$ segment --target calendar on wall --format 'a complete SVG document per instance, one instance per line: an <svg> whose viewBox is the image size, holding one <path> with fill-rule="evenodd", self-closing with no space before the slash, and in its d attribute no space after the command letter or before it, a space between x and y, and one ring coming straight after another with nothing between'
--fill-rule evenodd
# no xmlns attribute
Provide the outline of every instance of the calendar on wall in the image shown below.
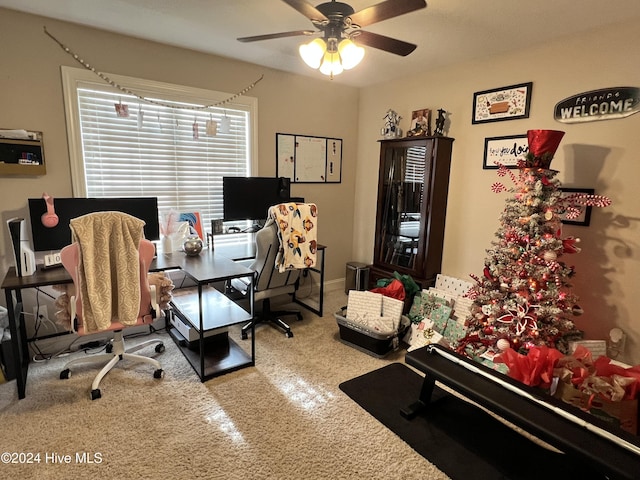
<svg viewBox="0 0 640 480"><path fill-rule="evenodd" d="M342 139L333 138L276 133L276 177L288 177L293 183L341 183L342 158Z"/></svg>

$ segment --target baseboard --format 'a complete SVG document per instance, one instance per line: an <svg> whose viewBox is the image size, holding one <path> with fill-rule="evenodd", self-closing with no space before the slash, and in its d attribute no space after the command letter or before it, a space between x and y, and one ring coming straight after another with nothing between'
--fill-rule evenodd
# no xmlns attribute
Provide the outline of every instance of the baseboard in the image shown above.
<svg viewBox="0 0 640 480"><path fill-rule="evenodd" d="M336 280L325 281L324 285L324 289L325 293L333 292L339 290L344 291L345 280L344 276L343 278L335 279Z"/></svg>

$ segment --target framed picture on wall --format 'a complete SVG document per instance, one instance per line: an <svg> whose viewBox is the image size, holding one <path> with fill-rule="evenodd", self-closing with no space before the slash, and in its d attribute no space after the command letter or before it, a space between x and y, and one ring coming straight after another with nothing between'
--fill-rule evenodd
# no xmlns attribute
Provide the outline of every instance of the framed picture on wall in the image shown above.
<svg viewBox="0 0 640 480"><path fill-rule="evenodd" d="M530 106L532 87L532 82L528 82L474 93L472 124L527 118L529 117Z"/></svg>
<svg viewBox="0 0 640 480"><path fill-rule="evenodd" d="M523 160L528 150L528 141L526 133L521 135L516 135L496 137L491 137L485 138L483 169L498 169L500 165L513 169L518 167L518 161Z"/></svg>
<svg viewBox="0 0 640 480"><path fill-rule="evenodd" d="M591 206L582 206L580 215L575 218L567 219L565 214L561 216L561 223L566 224L584 226L589 226L592 208ZM592 188L568 188L562 187L561 189L563 198L564 197L578 193L581 193L589 195L593 195L596 191Z"/></svg>

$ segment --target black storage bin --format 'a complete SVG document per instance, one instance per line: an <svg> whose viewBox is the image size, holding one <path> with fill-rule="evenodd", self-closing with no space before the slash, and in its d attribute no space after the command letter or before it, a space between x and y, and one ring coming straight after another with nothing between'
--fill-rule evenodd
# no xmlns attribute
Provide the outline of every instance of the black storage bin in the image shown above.
<svg viewBox="0 0 640 480"><path fill-rule="evenodd" d="M338 323L340 335L340 340L344 343L373 356L381 359L391 352L396 350L400 347L400 342L410 327L410 321L406 316L402 316L400 327L397 332L389 334L384 334L369 328L364 325L346 319L346 309L344 309L334 314Z"/></svg>

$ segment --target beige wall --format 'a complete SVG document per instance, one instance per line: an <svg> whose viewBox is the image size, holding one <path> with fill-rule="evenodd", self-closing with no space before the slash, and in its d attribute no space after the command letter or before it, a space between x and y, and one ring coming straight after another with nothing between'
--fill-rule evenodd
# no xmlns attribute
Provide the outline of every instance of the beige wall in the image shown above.
<svg viewBox="0 0 640 480"><path fill-rule="evenodd" d="M564 226L562 235L581 237L582 253L562 258L576 267L575 288L585 313L575 321L586 333L587 338L602 339L616 325L628 333L626 361L640 364L640 296L637 291L640 280L640 201L636 184L640 175L640 114L623 119L568 125L553 120L553 107L558 101L578 93L600 88L620 86L640 87L640 52L628 47L640 44L640 30L634 22L508 55L493 56L361 90L357 171L354 258L367 263L372 260L375 216L375 192L370 186L377 184L378 140L385 112L391 107L404 117L400 127L407 128L412 110L423 108L443 108L451 112L449 136L455 137L442 271L447 274L470 280L469 273L481 274L486 253L499 226L498 221L506 196L492 193L490 185L499 179L494 170L482 170L484 138L525 133L529 129L558 129L567 132L552 164L564 186L591 187L613 199L613 205L605 209L594 209L590 227ZM531 118L475 125L471 124L473 92L532 81Z"/></svg>
<svg viewBox="0 0 640 480"><path fill-rule="evenodd" d="M411 111L420 108L444 108L451 113L449 135L455 139L442 272L463 278L482 271L483 261L495 233L506 196L491 193L490 185L498 179L494 171L481 169L485 137L525 133L530 128L558 128L567 132L553 164L565 186L592 187L613 199L613 207L593 211L591 227L564 226L564 234L581 237L583 253L565 259L576 266L575 287L585 314L575 320L590 338L604 338L609 329L617 325L628 333L626 362L640 363L640 323L636 318L640 303L637 291L640 278L639 244L640 210L636 184L640 171L640 115L618 120L566 125L553 121L552 109L556 102L576 93L613 86L640 86L640 53L627 47L640 44L640 31L630 23L513 54L488 57L387 84L358 90L334 84L326 80L301 77L237 61L166 46L47 19L0 9L0 54L1 128L23 128L44 131L48 175L41 177L0 177L0 202L3 222L15 214L26 215L26 198L40 196L44 190L55 196L71 196L71 188L59 66L79 66L42 32L42 25L102 71L234 93L265 73L265 78L250 94L259 100L259 175L275 175L275 132L283 132L344 138L343 183L336 185L293 185L292 193L318 203L321 212L320 241L327 245L327 278L334 281L344 276L345 261L372 261L379 134L385 112L392 107L404 117L401 127L406 129ZM534 82L530 118L477 125L470 124L473 92L529 81ZM3 271L10 262L5 228L0 238Z"/></svg>
<svg viewBox="0 0 640 480"><path fill-rule="evenodd" d="M44 190L55 197L68 197L72 194L60 70L61 65L82 67L43 32L43 27L95 68L105 72L231 93L237 93L264 73L264 78L248 95L258 98L258 175L274 176L276 172L275 151L275 132L344 138L342 184L301 184L292 186L292 194L317 203L320 214L319 242L327 246L327 280L339 279L344 276L344 264L351 259L351 241L353 234L353 208L357 126L358 92L355 88L341 86L324 79L315 80L229 59L176 48L8 10L0 9L0 63L1 67L0 84L2 103L0 107L0 128L37 130L43 132L47 174L40 177L18 177L0 176L0 201L3 223L14 215L27 216L27 199L41 196ZM3 261L2 272L11 263L7 229L3 228L0 237L0 255Z"/></svg>

